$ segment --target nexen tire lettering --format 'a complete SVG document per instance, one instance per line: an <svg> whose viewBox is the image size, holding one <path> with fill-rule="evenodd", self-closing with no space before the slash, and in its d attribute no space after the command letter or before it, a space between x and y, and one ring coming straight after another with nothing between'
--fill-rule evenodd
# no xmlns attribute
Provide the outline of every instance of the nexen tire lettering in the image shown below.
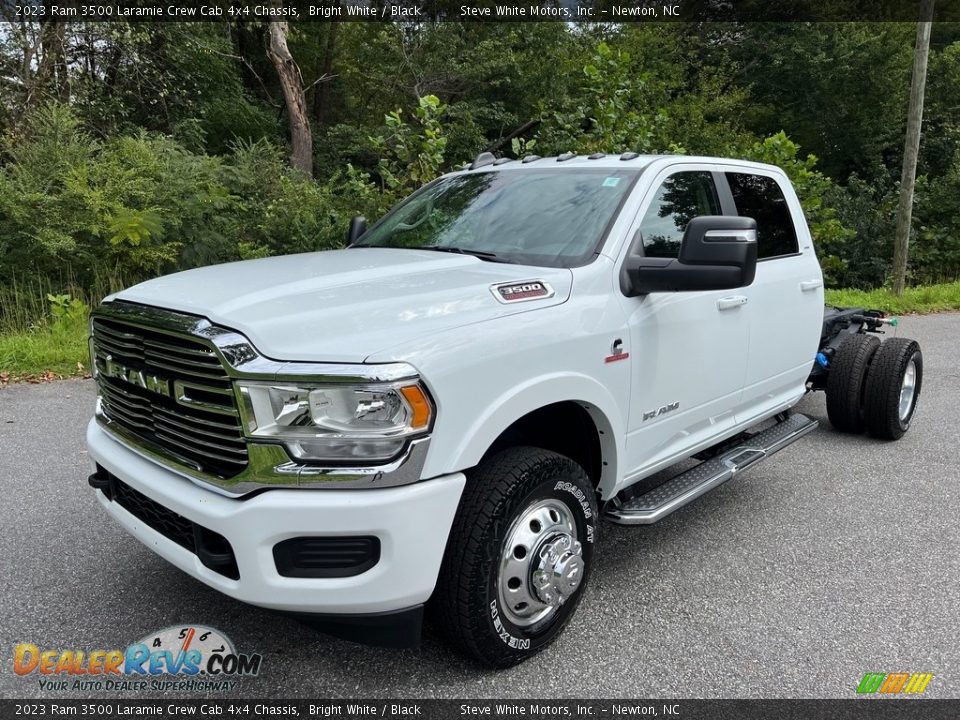
<svg viewBox="0 0 960 720"><path fill-rule="evenodd" d="M496 598L490 604L491 617L493 621L493 625L501 640L510 647L522 650L527 650L530 646L530 639L517 638L508 632L501 621Z"/></svg>

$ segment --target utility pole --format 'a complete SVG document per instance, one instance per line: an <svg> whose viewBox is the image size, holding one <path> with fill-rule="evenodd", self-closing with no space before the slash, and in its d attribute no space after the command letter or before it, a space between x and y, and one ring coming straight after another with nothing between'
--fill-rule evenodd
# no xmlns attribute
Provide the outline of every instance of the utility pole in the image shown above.
<svg viewBox="0 0 960 720"><path fill-rule="evenodd" d="M894 293L898 296L902 295L905 286L917 162L920 141L930 37L934 10L934 0L921 0L911 87L898 208L897 212L893 268L894 274Z"/></svg>

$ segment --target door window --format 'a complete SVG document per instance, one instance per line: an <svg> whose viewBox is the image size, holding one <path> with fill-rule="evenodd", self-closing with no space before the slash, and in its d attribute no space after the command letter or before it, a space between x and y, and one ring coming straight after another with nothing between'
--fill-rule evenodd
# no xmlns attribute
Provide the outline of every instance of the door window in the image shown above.
<svg viewBox="0 0 960 720"><path fill-rule="evenodd" d="M794 254L798 252L797 236L789 208L782 190L773 178L759 175L727 172L726 176L739 215L752 218L757 222L758 259L775 257Z"/></svg>
<svg viewBox="0 0 960 720"><path fill-rule="evenodd" d="M683 234L687 225L692 218L702 215L722 215L716 189L711 173L707 171L689 171L677 173L667 178L660 186L640 225L644 255L648 257L677 258L679 254Z"/></svg>

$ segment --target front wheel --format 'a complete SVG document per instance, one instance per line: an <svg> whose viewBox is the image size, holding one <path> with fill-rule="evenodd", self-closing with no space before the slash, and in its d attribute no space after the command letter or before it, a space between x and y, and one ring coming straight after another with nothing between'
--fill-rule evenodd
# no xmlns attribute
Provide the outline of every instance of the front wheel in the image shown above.
<svg viewBox="0 0 960 720"><path fill-rule="evenodd" d="M441 631L457 649L492 667L509 667L539 652L558 636L575 611L590 576L596 533L597 502L589 478L579 465L562 455L536 448L522 447L508 449L483 462L470 476L451 531L433 602Z"/></svg>

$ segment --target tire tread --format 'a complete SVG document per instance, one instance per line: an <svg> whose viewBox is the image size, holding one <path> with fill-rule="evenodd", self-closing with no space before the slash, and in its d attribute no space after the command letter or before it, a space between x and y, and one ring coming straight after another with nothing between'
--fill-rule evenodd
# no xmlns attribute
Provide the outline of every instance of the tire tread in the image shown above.
<svg viewBox="0 0 960 720"><path fill-rule="evenodd" d="M864 401L864 415L867 429L870 435L879 439L892 440L899 439L906 431L899 419L899 400L903 374L910 359L915 353L919 354L917 370L918 374L913 409L916 409L922 382L922 355L917 342L906 338L891 338L882 344L876 354L869 370Z"/></svg>
<svg viewBox="0 0 960 720"><path fill-rule="evenodd" d="M872 335L850 335L839 346L831 359L826 391L828 417L833 427L840 432L851 433L862 433L865 428L863 413L864 384L872 358L881 345L879 339Z"/></svg>
<svg viewBox="0 0 960 720"><path fill-rule="evenodd" d="M477 588L486 588L483 570L489 548L488 537L501 535L513 518L509 506L519 500L533 470L538 470L542 475L544 468L555 468L558 475L576 473L587 477L579 465L563 455L535 447L513 447L491 457L470 474L450 534L435 592L431 601L433 616L443 635L454 648L489 665L503 668L515 664L520 658L507 646L498 647L482 642L487 632L485 615L476 611Z"/></svg>

